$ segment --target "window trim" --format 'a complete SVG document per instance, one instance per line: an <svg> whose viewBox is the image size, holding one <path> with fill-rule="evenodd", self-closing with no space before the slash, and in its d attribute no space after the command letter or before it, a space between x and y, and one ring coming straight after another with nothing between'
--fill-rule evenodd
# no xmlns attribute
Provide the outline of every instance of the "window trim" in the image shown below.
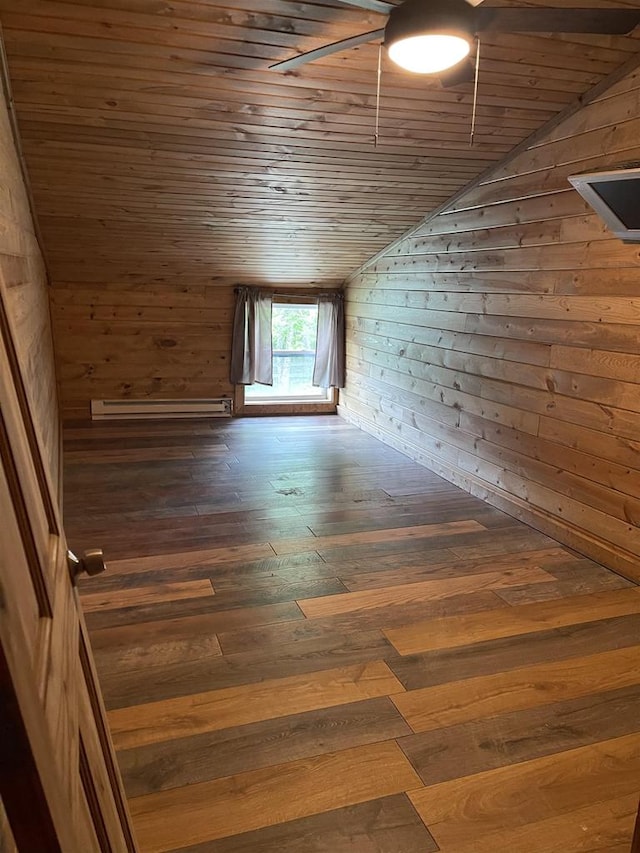
<svg viewBox="0 0 640 853"><path fill-rule="evenodd" d="M294 402L276 403L245 403L245 385L236 385L234 395L234 415L249 416L268 416L302 414L335 414L337 409L339 393L337 388L331 388L331 398L325 401Z"/></svg>
<svg viewBox="0 0 640 853"><path fill-rule="evenodd" d="M329 391L327 399L312 400L306 401L293 399L285 402L254 402L248 403L245 399L245 385L235 385L234 390L234 414L244 416L270 416L300 414L336 414L339 398L339 389L335 388L328 389ZM315 295L292 292L288 294L279 292L273 294L273 303L309 305L307 304L317 304L318 300Z"/></svg>

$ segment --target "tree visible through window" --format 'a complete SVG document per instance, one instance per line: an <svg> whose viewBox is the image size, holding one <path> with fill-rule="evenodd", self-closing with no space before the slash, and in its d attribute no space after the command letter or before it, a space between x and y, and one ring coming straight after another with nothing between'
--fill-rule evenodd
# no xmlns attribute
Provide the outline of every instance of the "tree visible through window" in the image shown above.
<svg viewBox="0 0 640 853"><path fill-rule="evenodd" d="M273 367L273 387L257 384L245 387L245 400L250 403L266 400L272 402L279 400L284 402L299 401L315 401L327 399L327 390L313 386L312 379L315 356L318 309L316 304L274 303L272 317Z"/></svg>

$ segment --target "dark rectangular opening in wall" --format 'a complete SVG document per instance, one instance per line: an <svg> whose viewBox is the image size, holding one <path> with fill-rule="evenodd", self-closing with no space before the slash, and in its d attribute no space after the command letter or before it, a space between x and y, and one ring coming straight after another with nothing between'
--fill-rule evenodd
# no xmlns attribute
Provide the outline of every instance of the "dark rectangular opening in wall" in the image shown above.
<svg viewBox="0 0 640 853"><path fill-rule="evenodd" d="M626 228L633 230L640 229L640 176L634 179L621 181L619 180L603 181L593 185L593 189L596 193L611 209Z"/></svg>

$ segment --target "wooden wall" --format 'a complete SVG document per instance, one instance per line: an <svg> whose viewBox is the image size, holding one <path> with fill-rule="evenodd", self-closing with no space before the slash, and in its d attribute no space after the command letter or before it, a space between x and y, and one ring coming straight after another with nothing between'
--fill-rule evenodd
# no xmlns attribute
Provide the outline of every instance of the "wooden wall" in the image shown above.
<svg viewBox="0 0 640 853"><path fill-rule="evenodd" d="M63 413L64 417L88 417L91 398L177 398L219 396L232 396L233 388L229 383L228 372L233 306L233 286L210 286L183 275L171 283L155 280L139 282L124 279L81 283L54 282L51 292L52 308Z"/></svg>
<svg viewBox="0 0 640 853"><path fill-rule="evenodd" d="M0 87L0 276L6 288L11 323L14 329L19 358L21 362L32 412L55 489L59 484L59 419L45 266L38 244L18 157L15 148L5 98Z"/></svg>
<svg viewBox="0 0 640 853"><path fill-rule="evenodd" d="M640 579L640 245L626 245L613 237L568 183L566 176L640 161L640 73L629 74L519 153L361 270L348 284L348 386L341 398L341 414L456 483L628 575Z"/></svg>
<svg viewBox="0 0 640 853"><path fill-rule="evenodd" d="M635 36L484 33L475 148L467 146L474 86L469 82L443 89L437 79L404 73L384 55L380 108L380 144L374 148L378 48L375 42L313 62L288 73L271 71L269 65L303 51L385 25L385 16L333 0L205 0L0 0L0 11L25 149L53 281L66 282L118 282L135 272L193 284L189 276L272 286L338 287L357 266L456 192L587 90L638 53ZM599 6L604 0L578 0L582 6ZM624 0L624 6L640 6L640 0Z"/></svg>

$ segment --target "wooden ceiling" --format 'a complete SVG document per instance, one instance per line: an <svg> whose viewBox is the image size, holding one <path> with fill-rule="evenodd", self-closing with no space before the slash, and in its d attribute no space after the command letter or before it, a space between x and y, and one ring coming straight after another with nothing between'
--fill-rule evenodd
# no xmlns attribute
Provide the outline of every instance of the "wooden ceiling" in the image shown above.
<svg viewBox="0 0 640 853"><path fill-rule="evenodd" d="M636 37L493 35L483 43L476 143L469 147L472 84L443 90L437 82L393 70L385 61L382 88L380 145L373 146L377 48L370 44L284 74L267 70L270 63L331 41L381 26L385 18L328 0L81 0L0 0L0 11L26 157L52 279L57 282L251 282L322 287L338 286L353 269L410 227L585 92L638 53ZM640 2L567 1L562 5L639 6Z"/></svg>

